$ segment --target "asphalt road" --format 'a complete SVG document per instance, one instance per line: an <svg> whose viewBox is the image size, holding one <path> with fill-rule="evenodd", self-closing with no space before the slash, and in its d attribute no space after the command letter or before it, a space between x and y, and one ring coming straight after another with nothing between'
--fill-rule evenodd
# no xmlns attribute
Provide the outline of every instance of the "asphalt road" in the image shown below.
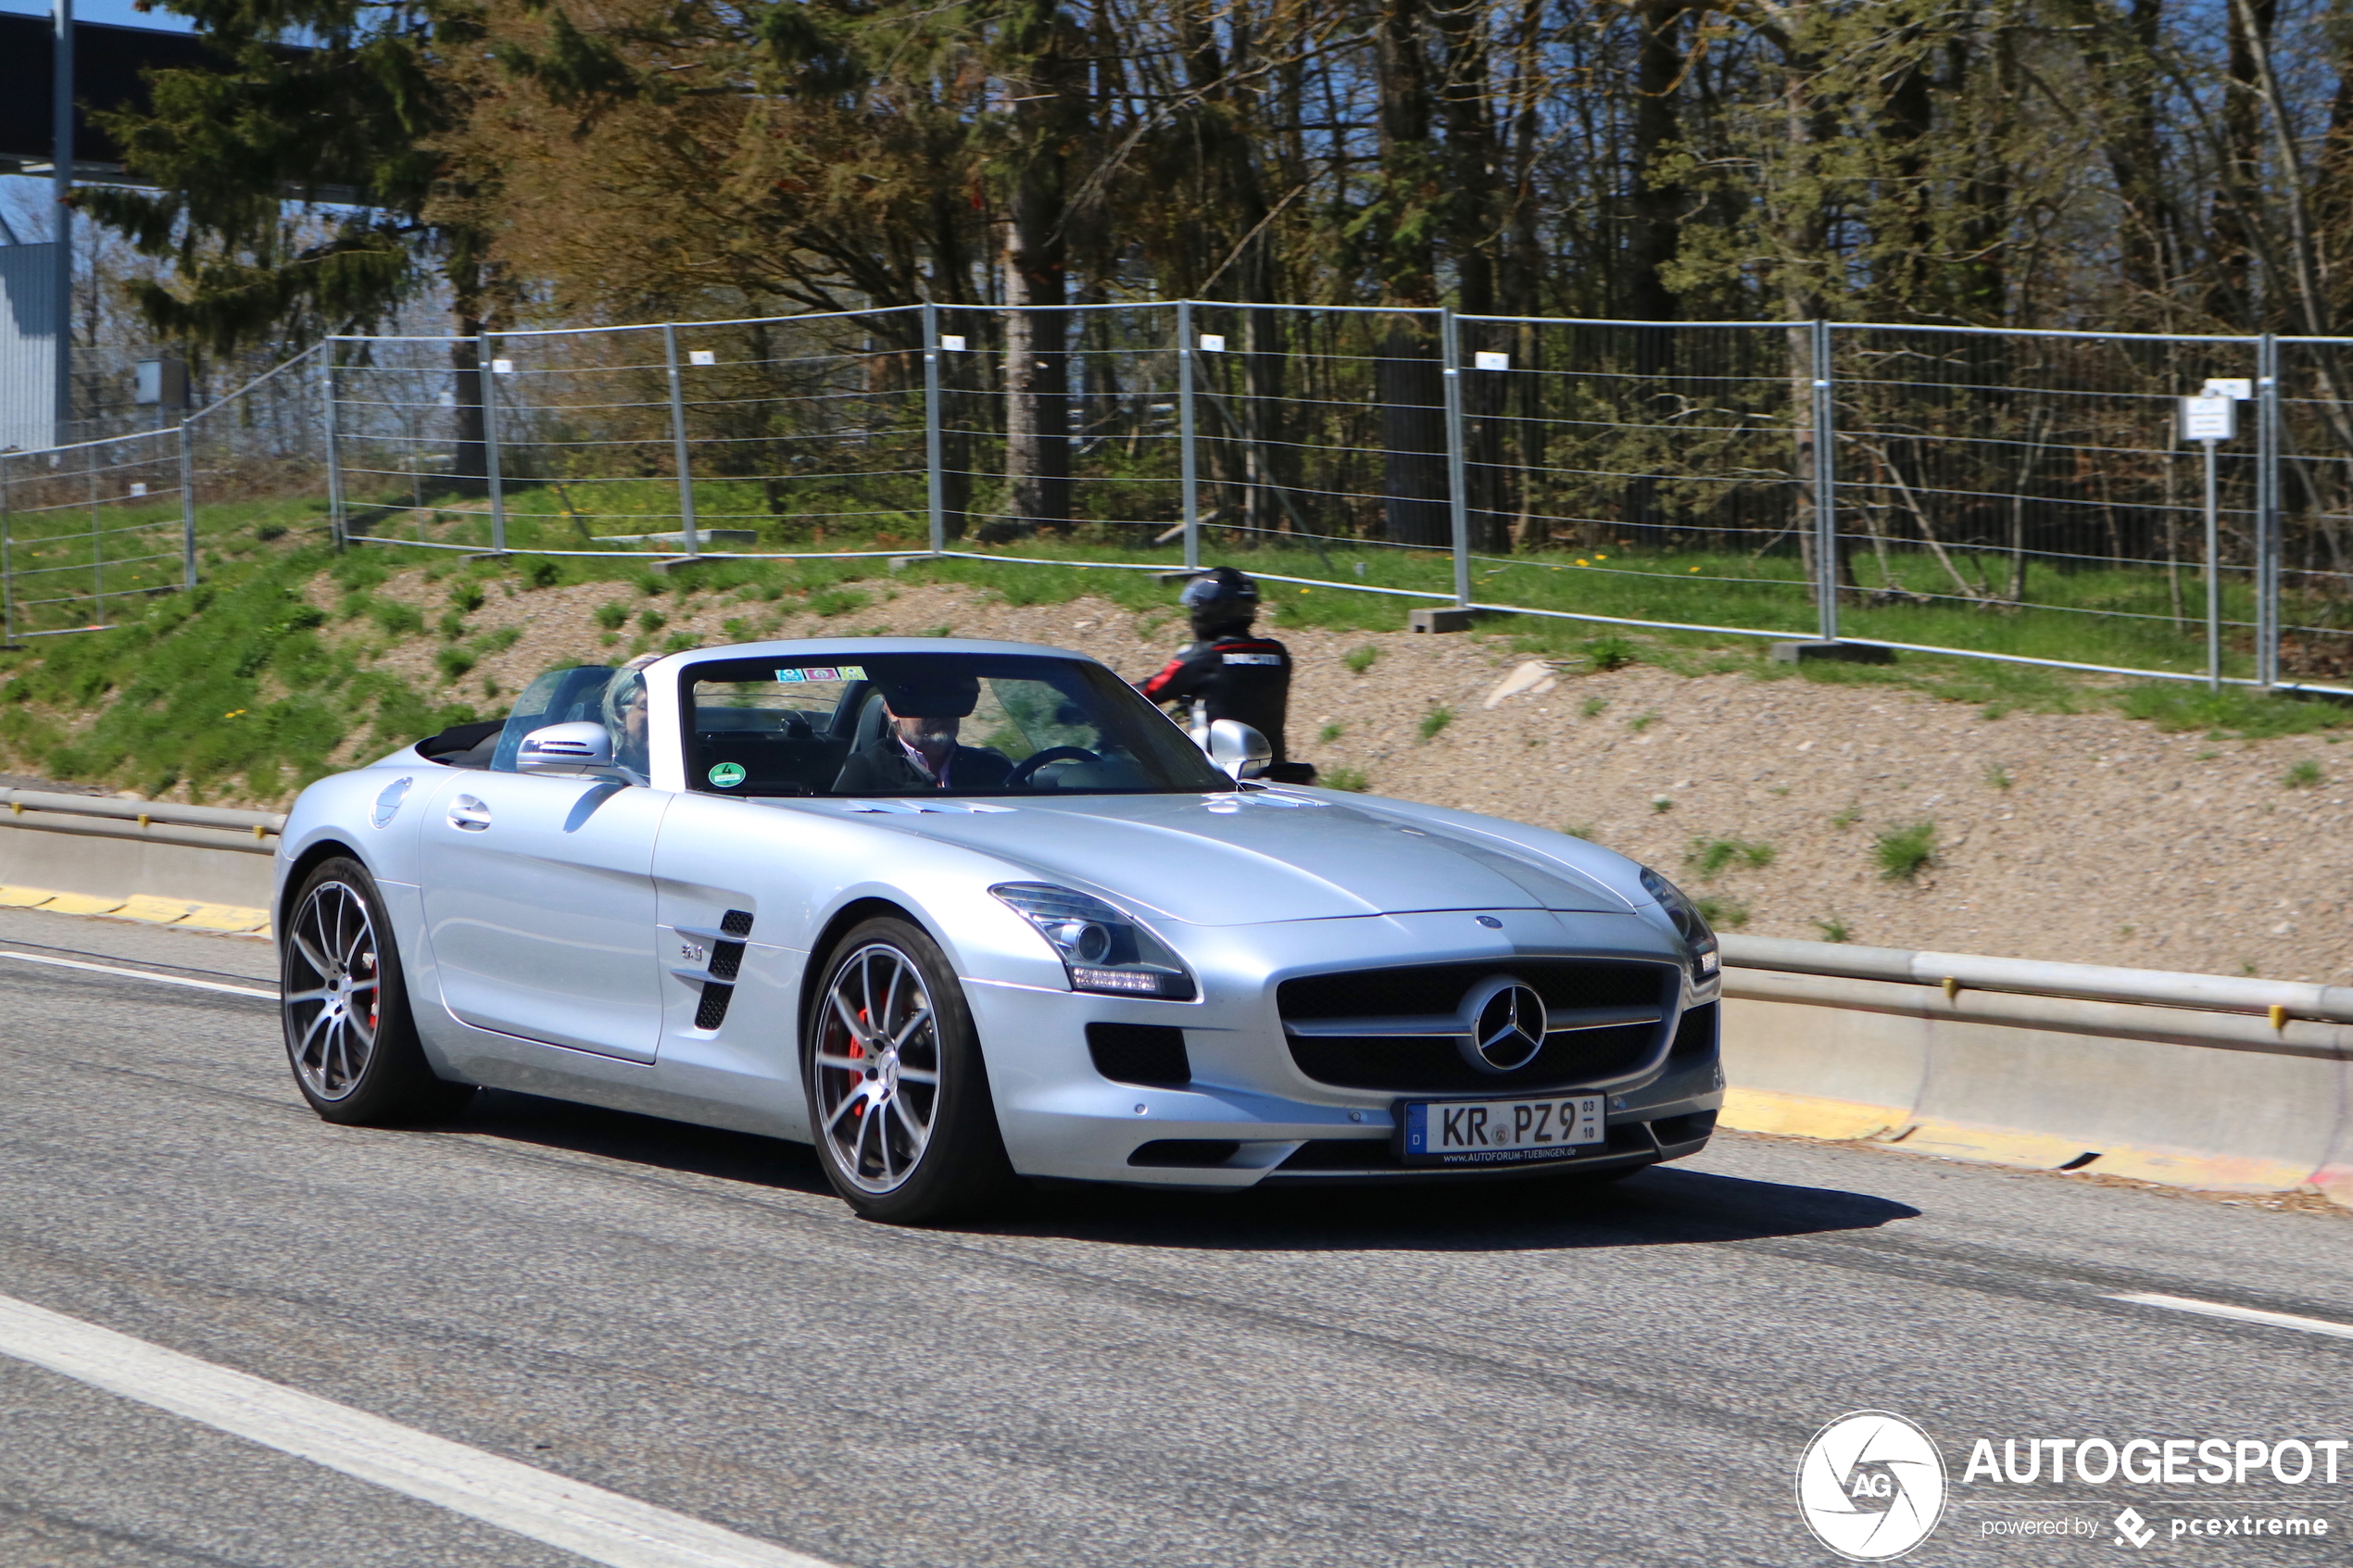
<svg viewBox="0 0 2353 1568"><path fill-rule="evenodd" d="M1954 1503L1914 1562L2342 1562L2353 1524L2353 1452L2335 1486L2004 1486L1960 1476L1976 1437L2353 1437L2353 1339L2111 1300L2149 1292L2353 1323L2353 1222L1854 1149L1727 1135L1703 1157L1592 1196L1527 1185L1195 1198L1058 1191L993 1225L939 1233L856 1222L792 1146L494 1093L446 1129L381 1133L319 1123L290 1084L267 1000L0 958L0 1294L842 1565L1830 1563L1792 1499L1798 1454L1823 1423L1862 1407L1901 1412L1934 1435L1954 1474ZM557 1549L0 1354L0 1564L549 1565L580 1561ZM0 947L250 986L271 973L262 943L0 910ZM2222 1513L2328 1518L2331 1537L2170 1538L2169 1520ZM2094 1520L2097 1536L2022 1540L1985 1533L1995 1521ZM2160 1531L2144 1551L2116 1544L2108 1522L2129 1501Z"/></svg>

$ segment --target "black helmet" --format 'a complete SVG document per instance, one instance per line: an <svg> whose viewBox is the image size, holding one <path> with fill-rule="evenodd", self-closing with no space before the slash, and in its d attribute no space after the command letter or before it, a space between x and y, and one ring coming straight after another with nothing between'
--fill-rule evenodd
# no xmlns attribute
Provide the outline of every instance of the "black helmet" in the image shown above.
<svg viewBox="0 0 2353 1568"><path fill-rule="evenodd" d="M1260 601L1257 587L1252 580L1231 567L1217 567L1194 579L1184 590L1180 601L1189 612L1193 630L1198 636L1206 637L1230 628L1249 626L1257 612Z"/></svg>

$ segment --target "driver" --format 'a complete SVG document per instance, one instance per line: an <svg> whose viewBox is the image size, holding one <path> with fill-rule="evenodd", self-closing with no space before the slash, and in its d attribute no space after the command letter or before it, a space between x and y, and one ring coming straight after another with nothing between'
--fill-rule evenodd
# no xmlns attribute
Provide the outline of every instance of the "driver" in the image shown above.
<svg viewBox="0 0 2353 1568"><path fill-rule="evenodd" d="M960 721L973 712L979 699L979 680L969 675L928 674L877 683L889 721L880 736L848 758L835 784L835 793L845 795L888 795L936 789L985 792L1005 786L1011 763L1000 751L959 745Z"/></svg>

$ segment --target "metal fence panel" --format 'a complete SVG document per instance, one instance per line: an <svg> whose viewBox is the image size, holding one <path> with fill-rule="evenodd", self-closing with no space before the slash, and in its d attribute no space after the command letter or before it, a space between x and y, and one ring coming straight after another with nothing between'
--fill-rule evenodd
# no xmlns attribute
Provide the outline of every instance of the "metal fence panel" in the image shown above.
<svg viewBox="0 0 2353 1568"><path fill-rule="evenodd" d="M2191 679L2206 676L2209 578L2221 674L2233 681L2334 682L2353 671L2353 340L2183 337L1819 322L1671 323L1453 316L1446 311L1131 300L1040 309L942 305L766 319L444 336L342 338L168 432L8 456L0 578L14 632L106 624L123 595L183 583L208 555L324 499L335 539L394 547L599 555L843 555L1003 546L1140 568L1224 558L1278 579L1610 623L1856 641ZM2206 552L2202 453L2176 439L2176 400L2218 378L2249 392L2238 436L2216 451L2215 550ZM159 543L177 526L195 541L173 561Z"/></svg>

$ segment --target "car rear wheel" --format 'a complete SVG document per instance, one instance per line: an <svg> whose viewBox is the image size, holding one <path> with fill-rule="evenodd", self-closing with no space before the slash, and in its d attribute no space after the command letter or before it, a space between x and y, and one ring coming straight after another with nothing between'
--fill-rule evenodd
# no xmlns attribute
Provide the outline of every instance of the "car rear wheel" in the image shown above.
<svg viewBox="0 0 2353 1568"><path fill-rule="evenodd" d="M819 1159L837 1191L863 1217L892 1223L924 1223L977 1211L1002 1198L1013 1185L974 1024L950 967L925 932L902 919L868 920L847 934L826 964L805 1035L804 1075Z"/></svg>
<svg viewBox="0 0 2353 1568"><path fill-rule="evenodd" d="M345 1124L392 1125L440 1119L455 1114L474 1093L472 1086L444 1082L433 1073L419 1044L408 1003L405 980L380 895L364 866L346 857L321 862L307 876L292 906L282 950L282 1019L290 1064L301 1092L322 1119Z"/></svg>

